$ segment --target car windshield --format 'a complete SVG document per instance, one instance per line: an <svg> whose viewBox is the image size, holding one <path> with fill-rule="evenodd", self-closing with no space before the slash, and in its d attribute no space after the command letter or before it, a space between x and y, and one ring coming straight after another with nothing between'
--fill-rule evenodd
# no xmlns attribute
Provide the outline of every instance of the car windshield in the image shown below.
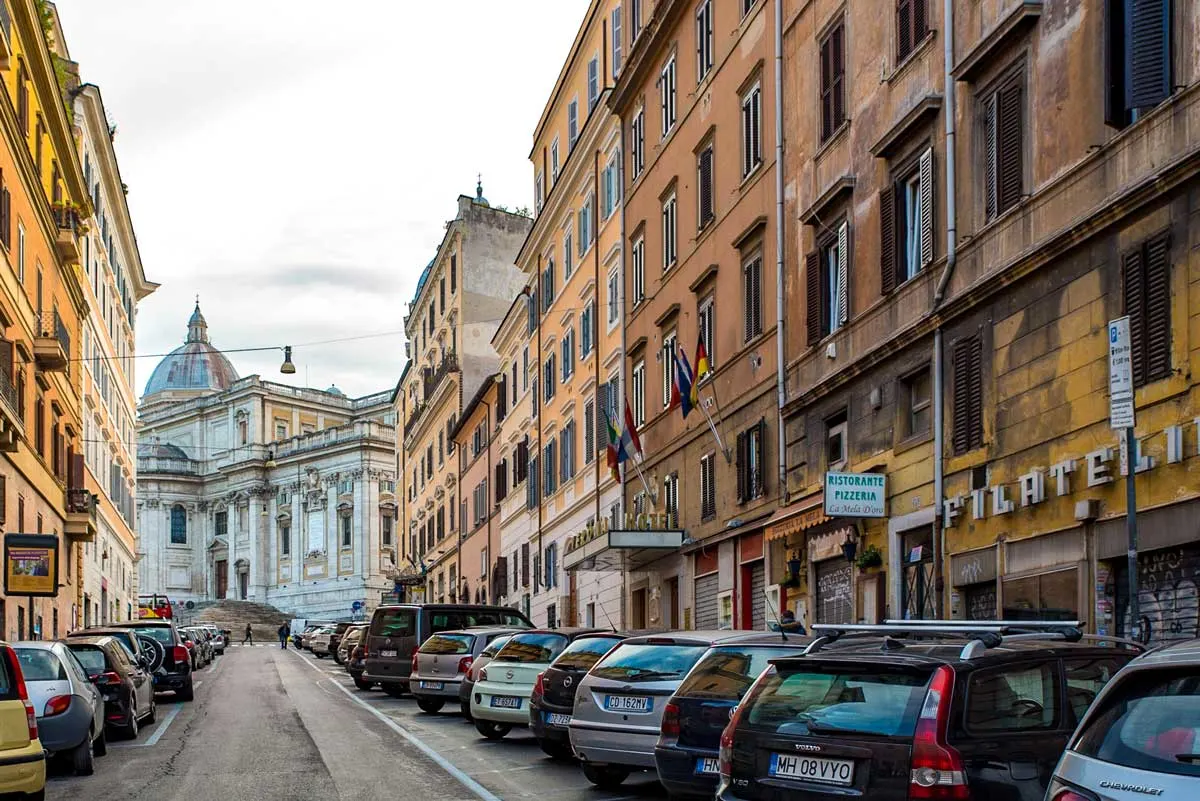
<svg viewBox="0 0 1200 801"><path fill-rule="evenodd" d="M415 610L406 608L399 609L381 609L376 612L371 625L371 632L372 636L392 637L416 635L415 627L416 615Z"/></svg>
<svg viewBox="0 0 1200 801"><path fill-rule="evenodd" d="M441 655L453 655L470 654L475 635L465 634L452 634L442 633L433 635L420 647L419 652L424 654Z"/></svg>
<svg viewBox="0 0 1200 801"><path fill-rule="evenodd" d="M105 654L98 646L90 645L70 645L71 650L87 671L90 677L108 671Z"/></svg>
<svg viewBox="0 0 1200 801"><path fill-rule="evenodd" d="M600 678L629 682L663 680L681 678L691 669L706 650L706 646L699 644L678 644L672 643L656 644L646 643L632 644L623 642L614 649L592 669L591 674Z"/></svg>
<svg viewBox="0 0 1200 801"><path fill-rule="evenodd" d="M1113 764L1145 771L1200 777L1200 676L1194 668L1149 670L1130 673L1102 702L1103 706L1087 721L1073 749L1080 754Z"/></svg>
<svg viewBox="0 0 1200 801"><path fill-rule="evenodd" d="M617 637L585 637L576 640L566 647L555 661L553 667L563 670L585 672L589 670L615 645L622 640Z"/></svg>
<svg viewBox="0 0 1200 801"><path fill-rule="evenodd" d="M141 626L132 628L138 634L150 637L167 646L174 645L171 629L167 626Z"/></svg>
<svg viewBox="0 0 1200 801"><path fill-rule="evenodd" d="M550 662L559 654L567 643L567 639L564 635L548 633L523 633L514 635L496 655L495 660L519 663L527 663Z"/></svg>
<svg viewBox="0 0 1200 801"><path fill-rule="evenodd" d="M749 702L747 721L750 726L781 734L794 735L826 734L844 732L873 735L912 737L924 697L929 674L864 667L864 670L814 669L777 671L773 666L753 693Z"/></svg>
<svg viewBox="0 0 1200 801"><path fill-rule="evenodd" d="M17 648L15 649L24 678L29 681L65 681L67 677L65 668L57 655L47 649Z"/></svg>
<svg viewBox="0 0 1200 801"><path fill-rule="evenodd" d="M791 650L778 647L721 646L712 648L705 653L678 688L676 695L690 698L736 700L741 698L751 685L768 666L769 659L800 653L800 649Z"/></svg>
<svg viewBox="0 0 1200 801"><path fill-rule="evenodd" d="M501 635L492 640L481 653L480 657L494 658L499 651L507 644L512 635Z"/></svg>

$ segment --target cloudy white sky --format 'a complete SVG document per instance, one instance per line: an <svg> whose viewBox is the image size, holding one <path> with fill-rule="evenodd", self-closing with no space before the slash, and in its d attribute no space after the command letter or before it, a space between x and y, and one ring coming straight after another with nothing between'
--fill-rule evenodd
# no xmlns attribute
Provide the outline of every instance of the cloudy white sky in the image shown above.
<svg viewBox="0 0 1200 801"><path fill-rule="evenodd" d="M432 257L460 193L473 194L479 172L489 201L513 208L532 205L532 170L527 158L534 128L587 6L587 0L440 0L434 3L387 0L57 0L68 46L84 80L100 86L110 119L117 127L116 145L147 277L163 286L139 306L138 353L161 354L180 344L197 293L215 345L225 348L294 344L298 383L323 388L334 383L353 396L393 387L403 364L403 337L396 334L337 345L302 347L303 343L399 330L420 271ZM280 380L277 354L232 354L238 372ZM144 358L138 362L138 393L158 359Z"/></svg>

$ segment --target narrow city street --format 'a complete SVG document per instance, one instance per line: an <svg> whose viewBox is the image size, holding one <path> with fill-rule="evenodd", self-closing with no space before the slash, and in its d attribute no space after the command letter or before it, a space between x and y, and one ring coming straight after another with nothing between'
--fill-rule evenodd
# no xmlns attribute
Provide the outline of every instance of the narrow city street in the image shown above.
<svg viewBox="0 0 1200 801"><path fill-rule="evenodd" d="M331 661L268 645L233 647L211 667L198 672L195 702L177 705L168 695L160 696L159 719L134 741L114 741L92 777L73 777L55 769L47 785L47 799L198 801L272 799L399 799L549 799L603 801L660 797L663 793L656 781L634 777L617 793L607 793L594 789L575 766L556 763L544 756L528 733L516 732L500 742L483 742L473 727L456 714L423 715L410 698L393 699L381 693L356 691L344 671Z"/></svg>

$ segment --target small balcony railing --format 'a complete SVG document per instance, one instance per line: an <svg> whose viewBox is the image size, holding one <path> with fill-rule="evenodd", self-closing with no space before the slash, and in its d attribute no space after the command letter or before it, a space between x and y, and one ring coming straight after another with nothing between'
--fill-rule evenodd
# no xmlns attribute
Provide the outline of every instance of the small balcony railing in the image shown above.
<svg viewBox="0 0 1200 801"><path fill-rule="evenodd" d="M96 517L97 497L85 488L74 487L66 489L66 521L65 528L67 536L80 541L89 542L94 541L97 531Z"/></svg>
<svg viewBox="0 0 1200 801"><path fill-rule="evenodd" d="M64 370L69 362L71 351L71 336L58 310L40 312L38 319L38 335L35 342L35 358L44 370Z"/></svg>
<svg viewBox="0 0 1200 801"><path fill-rule="evenodd" d="M423 402L418 402L412 409L404 426L404 437L407 439L419 423L428 405Z"/></svg>
<svg viewBox="0 0 1200 801"><path fill-rule="evenodd" d="M424 395L426 399L432 398L434 393L448 374L459 371L459 366L456 353L452 352L445 353L439 365L432 368L425 368L424 379Z"/></svg>

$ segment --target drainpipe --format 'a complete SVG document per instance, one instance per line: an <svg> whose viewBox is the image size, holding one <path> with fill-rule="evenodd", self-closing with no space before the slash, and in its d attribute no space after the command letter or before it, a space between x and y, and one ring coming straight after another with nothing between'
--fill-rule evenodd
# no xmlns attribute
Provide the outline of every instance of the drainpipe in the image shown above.
<svg viewBox="0 0 1200 801"><path fill-rule="evenodd" d="M776 238L776 349L777 371L776 381L777 401L777 444L780 503L786 502L787 488L786 448L783 411L786 401L786 376L784 330L785 325L784 308L784 218L783 133L782 50L783 0L774 0L774 100L775 130Z"/></svg>
<svg viewBox="0 0 1200 801"><path fill-rule="evenodd" d="M620 130L621 155L618 161L618 180L621 187L620 230L621 241L617 290L618 327L620 328L620 357L618 371L618 384L622 396L617 400L622 414L626 390L626 350L627 332L625 322L625 311L626 307L625 284L627 257L626 211L625 206L629 188L626 184L627 131L624 119L617 115ZM628 574L622 570L622 585L618 611L619 624L624 625L626 600L624 589ZM625 485L622 481L618 486L622 515L625 511ZM598 518L597 527L601 523ZM600 604L602 612L604 607Z"/></svg>
<svg viewBox="0 0 1200 801"><path fill-rule="evenodd" d="M954 58L953 0L943 0L945 121L946 154L945 187L947 224L946 245L947 261L936 288L931 313L935 315L943 299L957 260L956 234L956 85L952 73ZM932 357L934 408L934 526L933 539L935 586L935 612L938 619L943 616L944 601L943 578L943 557L944 543L942 519L944 491L944 399L942 326L939 321L935 326Z"/></svg>

